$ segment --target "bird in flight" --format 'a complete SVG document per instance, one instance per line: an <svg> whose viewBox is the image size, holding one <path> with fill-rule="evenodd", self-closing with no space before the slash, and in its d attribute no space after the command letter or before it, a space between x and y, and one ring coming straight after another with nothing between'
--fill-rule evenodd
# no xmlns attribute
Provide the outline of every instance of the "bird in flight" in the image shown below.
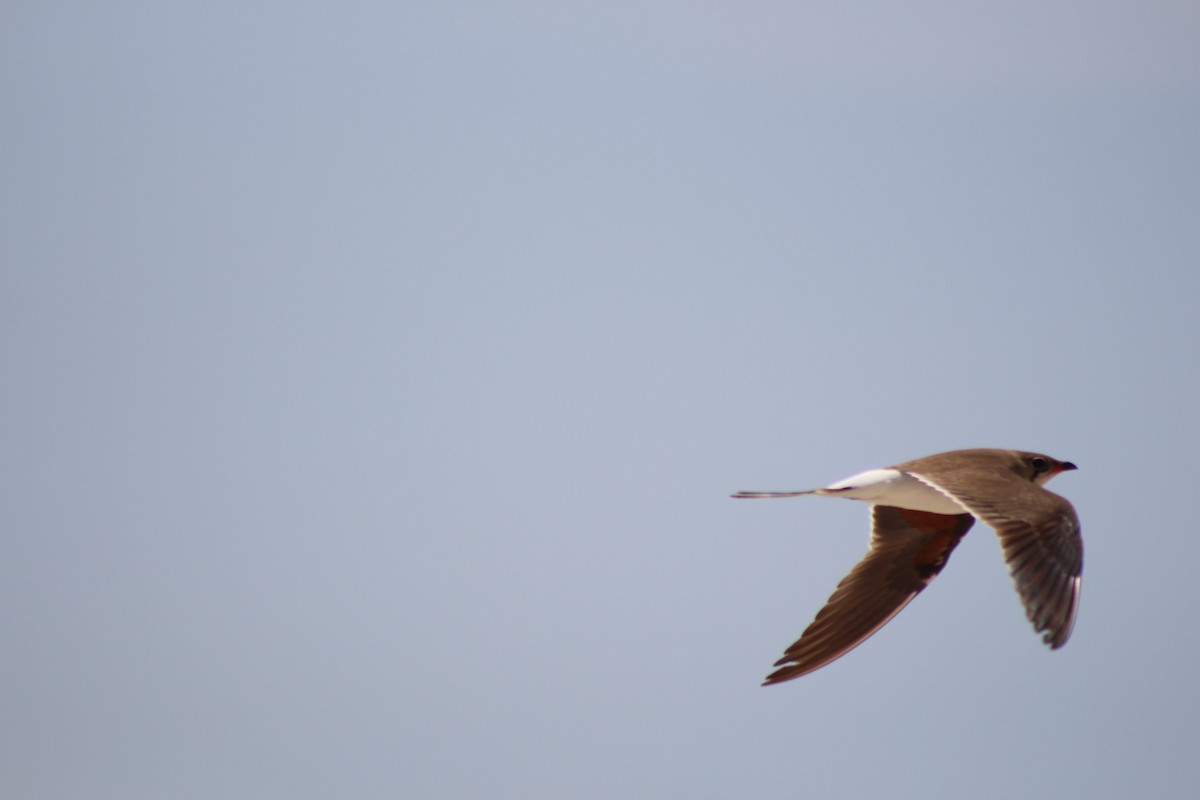
<svg viewBox="0 0 1200 800"><path fill-rule="evenodd" d="M940 573L954 549L977 519L992 527L1000 538L1003 554L1031 624L1053 650L1062 647L1070 636L1080 599L1083 547L1078 516L1068 500L1043 488L1048 479L1077 466L1042 454L1004 449L968 449L935 454L882 469L868 470L819 489L784 492L737 492L734 498L778 498L811 494L860 500L871 504L870 550L839 584L802 636L789 647L763 685L771 685L796 678L823 667L856 647L886 624Z"/></svg>

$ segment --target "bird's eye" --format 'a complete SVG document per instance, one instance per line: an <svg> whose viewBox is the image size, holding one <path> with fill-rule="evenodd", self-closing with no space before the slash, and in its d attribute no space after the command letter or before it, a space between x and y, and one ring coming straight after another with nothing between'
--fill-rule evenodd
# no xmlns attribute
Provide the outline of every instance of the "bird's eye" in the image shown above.
<svg viewBox="0 0 1200 800"><path fill-rule="evenodd" d="M1046 458L1036 457L1031 460L1030 464L1036 472L1042 472L1049 469L1049 463Z"/></svg>

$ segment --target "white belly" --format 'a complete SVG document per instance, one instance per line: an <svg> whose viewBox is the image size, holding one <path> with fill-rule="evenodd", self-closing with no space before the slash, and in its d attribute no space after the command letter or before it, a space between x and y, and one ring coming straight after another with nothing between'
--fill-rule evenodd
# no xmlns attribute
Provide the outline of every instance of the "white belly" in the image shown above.
<svg viewBox="0 0 1200 800"><path fill-rule="evenodd" d="M871 503L942 514L962 514L968 512L951 498L903 472L892 469L876 469L860 473L815 491L817 494L859 500Z"/></svg>

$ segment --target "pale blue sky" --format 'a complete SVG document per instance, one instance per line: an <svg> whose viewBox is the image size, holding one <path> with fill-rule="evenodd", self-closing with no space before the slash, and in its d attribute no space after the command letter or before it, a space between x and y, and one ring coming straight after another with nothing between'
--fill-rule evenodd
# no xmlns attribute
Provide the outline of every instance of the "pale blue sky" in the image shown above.
<svg viewBox="0 0 1200 800"><path fill-rule="evenodd" d="M1197 442L1200 225L1200 8L1194 3L638 3L9 3L0 30L2 169L3 552L0 556L0 785L6 798L280 798L1063 798L1182 797L1200 783L1198 539L1188 513ZM1078 506L1087 547L1082 611L1070 645L1052 654L1028 626L989 529L976 527L931 589L868 643L823 671L775 688L758 683L866 547L866 507L815 498L752 504L728 499L738 489L804 488L935 451L978 445L1038 449L1081 466L1052 485Z"/></svg>

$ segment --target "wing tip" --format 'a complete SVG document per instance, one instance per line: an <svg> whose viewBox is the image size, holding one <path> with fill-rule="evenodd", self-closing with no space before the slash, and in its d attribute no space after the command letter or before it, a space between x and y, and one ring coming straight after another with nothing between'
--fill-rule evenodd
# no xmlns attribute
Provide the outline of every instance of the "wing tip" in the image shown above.
<svg viewBox="0 0 1200 800"><path fill-rule="evenodd" d="M800 677L810 672L814 671L815 667L806 668L796 664L789 664L771 673L766 677L761 685L765 687L780 684Z"/></svg>

